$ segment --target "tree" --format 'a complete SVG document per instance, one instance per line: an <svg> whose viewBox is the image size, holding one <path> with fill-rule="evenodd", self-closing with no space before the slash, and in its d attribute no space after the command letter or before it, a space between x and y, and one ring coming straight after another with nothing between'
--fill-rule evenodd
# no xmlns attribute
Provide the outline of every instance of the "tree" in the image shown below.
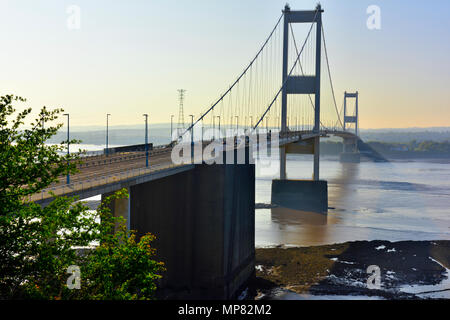
<svg viewBox="0 0 450 320"><path fill-rule="evenodd" d="M21 112L16 113L13 103L25 103L25 99L11 95L0 97L0 298L6 299L25 298L50 299L88 299L119 298L123 299L152 298L156 287L155 283L164 269L162 263L151 260L155 252L149 245L154 236L148 235L136 241L134 233L126 231L123 221L118 218L114 218L107 208L107 203L102 203L96 213L91 213L88 208L75 197L56 197L46 208L28 201L28 196L41 191L63 175L76 172L76 164L81 160L76 154L61 155L64 145L46 145L45 142L59 130L63 124L51 125L58 117L63 109L48 110L44 106L30 128L24 128L24 122L32 109L28 108ZM72 290L67 287L67 267L77 265L81 269L82 288ZM126 191L122 190L112 197L127 197ZM99 277L100 272L110 272L108 277ZM117 222L122 226L117 232L113 230ZM76 248L88 248L82 255ZM126 272L115 273L123 267ZM95 242L101 243L96 247L91 246ZM70 143L78 142L73 139Z"/></svg>

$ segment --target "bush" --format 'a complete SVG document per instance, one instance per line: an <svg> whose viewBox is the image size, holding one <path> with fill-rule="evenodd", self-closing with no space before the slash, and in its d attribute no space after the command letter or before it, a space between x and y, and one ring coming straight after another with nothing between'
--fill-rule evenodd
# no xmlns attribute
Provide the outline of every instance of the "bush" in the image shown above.
<svg viewBox="0 0 450 320"><path fill-rule="evenodd" d="M46 208L28 201L28 196L41 191L63 175L69 173L76 173L76 165L81 159L75 154L61 156L64 144L49 146L44 143L60 129L62 124L54 126L48 124L57 119L63 109L57 109L50 111L43 107L37 119L31 123L31 129L23 128L25 119L31 112L30 107L16 114L12 103L25 103L24 98L8 95L0 98L0 299L153 299L157 280L161 277L160 273L164 270L162 263L151 260L156 250L149 245L155 236L147 235L136 241L135 234L126 230L123 220L113 217L107 206L107 202L114 198L128 196L125 190L118 192L99 207L96 213L92 213L84 204L77 202L78 198L56 197ZM80 267L81 285L80 289L69 289L67 285L68 278L72 275L67 273L68 267L74 265ZM92 248L77 255L77 248ZM101 243L96 249L91 246L94 241ZM116 232L115 229L117 223L121 226ZM69 143L79 142L73 140Z"/></svg>

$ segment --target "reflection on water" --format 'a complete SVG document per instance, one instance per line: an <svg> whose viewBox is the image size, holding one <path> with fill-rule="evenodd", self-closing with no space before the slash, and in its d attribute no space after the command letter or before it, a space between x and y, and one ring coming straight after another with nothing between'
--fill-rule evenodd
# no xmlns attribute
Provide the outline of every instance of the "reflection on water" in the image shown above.
<svg viewBox="0 0 450 320"><path fill-rule="evenodd" d="M359 240L388 240L393 241L450 239L450 172L447 164L420 162L403 162L383 163L363 162L359 164L341 164L337 160L321 160L321 178L328 181L329 214L306 212L284 208L256 209L256 246L290 245L299 246L316 245ZM291 156L287 162L288 179L306 179L311 175L312 166L310 158L299 156ZM270 203L271 180L277 177L277 173L261 174L257 167L256 203Z"/></svg>
<svg viewBox="0 0 450 320"><path fill-rule="evenodd" d="M277 230L277 237L280 239L287 239L282 242L285 243L292 243L295 239L295 242L302 243L306 241L310 241L319 242L323 241L326 237L327 228L322 227L328 224L328 215L321 213L308 212L277 207L279 208L271 208L271 222L280 226ZM323 226L318 228L304 228L304 226ZM302 229L302 232L295 232L296 229Z"/></svg>

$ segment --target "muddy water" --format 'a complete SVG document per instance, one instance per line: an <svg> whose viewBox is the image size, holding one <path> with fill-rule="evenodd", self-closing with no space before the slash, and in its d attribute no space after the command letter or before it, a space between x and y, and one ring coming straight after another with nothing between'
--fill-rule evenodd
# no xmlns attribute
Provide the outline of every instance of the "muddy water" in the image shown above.
<svg viewBox="0 0 450 320"><path fill-rule="evenodd" d="M380 163L364 162L357 164L342 164L331 158L322 158L321 163L321 179L328 180L329 208L327 215L281 208L263 209L256 209L256 246L261 247L277 245L298 246L320 245L357 240L387 240L391 241L410 240L450 240L450 161L420 161ZM278 162L273 160L269 161L261 160L256 163L256 203L270 203L271 193L271 181L278 176ZM289 156L287 162L287 171L288 179L310 179L312 174L312 159L308 156Z"/></svg>

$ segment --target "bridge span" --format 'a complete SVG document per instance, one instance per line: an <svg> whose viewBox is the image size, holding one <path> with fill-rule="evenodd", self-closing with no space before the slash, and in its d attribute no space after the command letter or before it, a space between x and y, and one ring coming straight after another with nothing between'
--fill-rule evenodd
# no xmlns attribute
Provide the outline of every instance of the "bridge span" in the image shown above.
<svg viewBox="0 0 450 320"><path fill-rule="evenodd" d="M81 164L77 165L78 173L71 175L70 184L65 183L65 176L61 176L58 182L54 183L49 187L31 196L29 200L46 206L57 196L77 196L82 199L124 188L173 175L193 169L195 163L199 164L205 160L203 151L198 158L186 163L174 164L171 156L173 148L170 144L157 147L149 153L150 165L146 167L146 156L144 151L133 151L120 153L100 154L81 158ZM312 142L317 136L328 137L332 135L351 140L358 139L353 133L347 131L331 130L321 130L318 134L311 131L291 131L279 134L279 147L287 146L288 153L307 154L313 154L314 146ZM259 148L256 142L250 149L256 152ZM243 147L235 143L234 147L227 146L229 150ZM364 153L369 158L375 156L369 150ZM225 145L226 138L214 140ZM214 141L203 141L203 150L207 145ZM257 139L247 139L246 147L250 146L248 141L257 141ZM201 145L201 141L195 141L193 145ZM244 141L246 136L242 136L240 140Z"/></svg>

